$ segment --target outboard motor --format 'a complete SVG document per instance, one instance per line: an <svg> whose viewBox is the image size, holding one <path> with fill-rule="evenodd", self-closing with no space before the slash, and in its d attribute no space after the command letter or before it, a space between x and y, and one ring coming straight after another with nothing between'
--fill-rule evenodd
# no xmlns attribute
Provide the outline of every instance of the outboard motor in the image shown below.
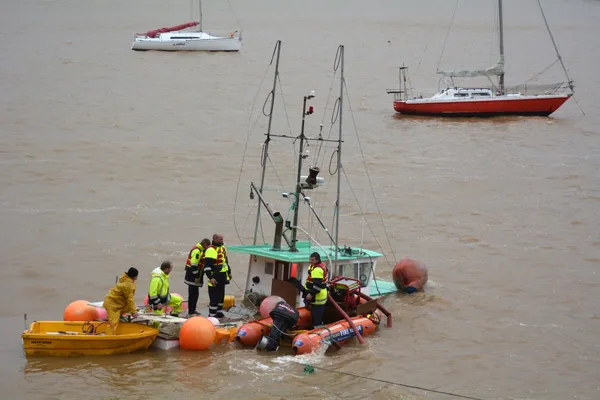
<svg viewBox="0 0 600 400"><path fill-rule="evenodd" d="M256 346L256 349L267 351L276 351L279 347L280 339L286 330L291 329L298 322L299 314L298 310L291 306L286 301L279 301L274 308L269 314L273 321L273 325L268 335L263 335L263 336Z"/></svg>

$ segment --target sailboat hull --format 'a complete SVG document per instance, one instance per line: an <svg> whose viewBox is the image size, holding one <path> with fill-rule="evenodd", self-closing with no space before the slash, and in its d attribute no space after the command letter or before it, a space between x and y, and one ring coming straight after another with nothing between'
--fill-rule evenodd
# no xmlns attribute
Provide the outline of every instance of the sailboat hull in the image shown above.
<svg viewBox="0 0 600 400"><path fill-rule="evenodd" d="M228 37L223 37L211 36L202 32L168 32L154 38L146 36L136 36L132 45L132 50L138 50L145 51L149 50L166 51L210 51L239 52L242 46L242 42L240 36Z"/></svg>
<svg viewBox="0 0 600 400"><path fill-rule="evenodd" d="M419 99L403 101L394 101L394 110L402 114L413 115L442 116L469 117L483 117L507 115L526 116L548 116L554 112L568 100L570 96L569 94L562 95L518 96L505 96L487 99L451 100L443 100Z"/></svg>

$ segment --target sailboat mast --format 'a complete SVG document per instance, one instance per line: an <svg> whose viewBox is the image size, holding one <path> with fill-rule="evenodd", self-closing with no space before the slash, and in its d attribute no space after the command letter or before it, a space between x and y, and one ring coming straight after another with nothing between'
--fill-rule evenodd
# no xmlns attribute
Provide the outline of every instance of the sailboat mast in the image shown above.
<svg viewBox="0 0 600 400"><path fill-rule="evenodd" d="M203 31L202 24L202 7L201 0L198 0L199 8L199 28L201 32Z"/></svg>
<svg viewBox="0 0 600 400"><path fill-rule="evenodd" d="M344 46L340 44L339 51L339 59L341 67L340 70L340 86L339 109L339 136L337 158L337 190L335 206L336 223L335 230L335 250L334 267L337 266L338 254L339 226L339 210L340 200L342 156L342 116L343 106L344 84L345 84L344 77Z"/></svg>
<svg viewBox="0 0 600 400"><path fill-rule="evenodd" d="M271 139L270 137L271 133L272 120L278 76L281 42L282 41L278 40L275 47L273 56L276 52L276 59L273 86L271 93L271 99L267 131L263 151L261 163L262 163L261 181L260 182L259 193L262 194L264 185L265 178L269 144ZM261 209L261 202L259 199L258 203L253 245L256 245ZM273 59L272 57L271 64Z"/></svg>
<svg viewBox="0 0 600 400"><path fill-rule="evenodd" d="M503 34L504 30L503 25L503 0L498 0L498 13L499 35L499 44L500 58L503 62L504 58L504 39ZM500 92L503 96L505 92L504 74L504 70L499 76L499 82Z"/></svg>

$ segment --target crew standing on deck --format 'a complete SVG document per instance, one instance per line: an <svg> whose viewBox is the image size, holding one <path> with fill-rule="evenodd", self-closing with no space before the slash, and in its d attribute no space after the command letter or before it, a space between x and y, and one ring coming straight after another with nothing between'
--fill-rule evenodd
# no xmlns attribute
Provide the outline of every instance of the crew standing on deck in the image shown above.
<svg viewBox="0 0 600 400"><path fill-rule="evenodd" d="M202 315L196 311L199 294L199 288L203 286L204 282L204 254L206 249L211 245L211 241L207 237L194 246L190 251L186 262L184 283L188 286L188 316L192 317L193 316Z"/></svg>
<svg viewBox="0 0 600 400"><path fill-rule="evenodd" d="M231 277L231 270L228 263L227 252L224 243L222 234L214 234L212 240L212 245L204 252L204 270L208 279L209 307L209 317L224 318L223 308L225 293L225 285L229 284Z"/></svg>
<svg viewBox="0 0 600 400"><path fill-rule="evenodd" d="M172 295L169 290L169 275L173 268L171 261L166 261L161 264L161 266L153 270L148 292L148 303L156 314L161 314L163 307L170 306L174 307L170 314L177 317L182 310L182 305L183 299L178 295Z"/></svg>
<svg viewBox="0 0 600 400"><path fill-rule="evenodd" d="M110 334L115 334L122 314L127 313L132 314L133 318L138 318L137 309L134 299L136 288L136 282L138 275L138 270L132 267L125 273L124 273L114 287L110 289L104 300L102 307L106 310L109 324L109 329L106 331Z"/></svg>
<svg viewBox="0 0 600 400"><path fill-rule="evenodd" d="M308 275L303 292L305 295L305 302L310 305L313 327L315 327L323 324L323 317L328 295L326 284L328 277L328 273L327 268L321 260L320 256L316 251L310 255L310 264L308 268Z"/></svg>

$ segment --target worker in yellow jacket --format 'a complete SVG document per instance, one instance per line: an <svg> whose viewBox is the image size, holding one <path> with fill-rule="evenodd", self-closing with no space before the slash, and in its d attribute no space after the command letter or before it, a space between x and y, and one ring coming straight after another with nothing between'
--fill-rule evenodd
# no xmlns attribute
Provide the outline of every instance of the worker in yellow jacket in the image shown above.
<svg viewBox="0 0 600 400"><path fill-rule="evenodd" d="M308 276L303 290L305 302L310 308L311 312L313 327L315 327L323 324L323 318L328 296L327 284L328 276L328 271L326 266L321 260L319 253L313 252L310 256L310 264L308 268Z"/></svg>
<svg viewBox="0 0 600 400"><path fill-rule="evenodd" d="M132 267L125 273L121 277L114 287L110 289L103 302L103 307L106 310L109 324L108 334L116 334L118 325L122 314L127 313L132 314L133 318L137 318L137 308L134 299L136 288L136 282L138 274L138 270Z"/></svg>
<svg viewBox="0 0 600 400"><path fill-rule="evenodd" d="M161 264L161 266L153 270L148 292L148 303L156 314L161 314L164 307L169 306L174 307L170 314L173 316L178 316L182 309L183 298L178 295L172 295L169 291L169 275L173 268L171 261L166 261Z"/></svg>

